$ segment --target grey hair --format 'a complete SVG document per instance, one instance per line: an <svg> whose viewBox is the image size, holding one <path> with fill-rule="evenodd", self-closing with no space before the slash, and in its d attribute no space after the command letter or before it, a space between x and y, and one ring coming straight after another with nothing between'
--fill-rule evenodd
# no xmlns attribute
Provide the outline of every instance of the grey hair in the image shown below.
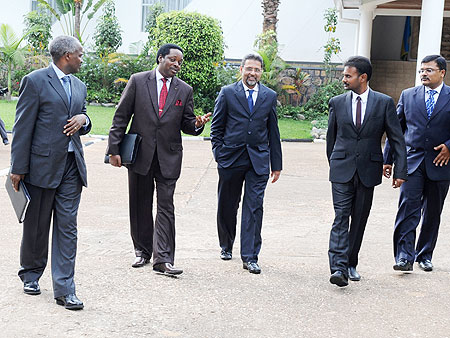
<svg viewBox="0 0 450 338"><path fill-rule="evenodd" d="M245 55L243 59L242 58L241 66L245 66L244 65L247 60L255 60L260 62L261 63L261 67L264 68L264 64L263 60L261 56L257 54L250 53L250 54Z"/></svg>
<svg viewBox="0 0 450 338"><path fill-rule="evenodd" d="M71 36L66 36L62 35L57 37L50 43L49 48L50 53L54 62L58 61L64 54L69 53L73 53L78 50L81 46L80 42L75 38Z"/></svg>

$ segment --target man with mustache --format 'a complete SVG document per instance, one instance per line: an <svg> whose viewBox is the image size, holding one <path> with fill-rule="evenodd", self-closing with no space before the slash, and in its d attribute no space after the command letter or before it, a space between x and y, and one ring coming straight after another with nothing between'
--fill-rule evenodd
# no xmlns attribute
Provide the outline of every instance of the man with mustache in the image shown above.
<svg viewBox="0 0 450 338"><path fill-rule="evenodd" d="M237 212L241 197L242 187L245 181L241 223L241 258L243 262L243 268L254 274L259 274L261 270L258 264L258 255L262 244L261 234L264 192L270 175L273 183L277 181L280 175L282 167L282 158L280 138L276 113L277 97L276 93L259 82L263 68L263 60L259 55L249 54L244 57L241 63L240 70L243 80L222 88L216 101L211 128L211 139L214 157L217 163L219 177L218 195L217 225L221 252L220 256L222 260L230 260L232 256L232 250L236 232Z"/></svg>
<svg viewBox="0 0 450 338"><path fill-rule="evenodd" d="M173 199L176 182L180 175L182 160L182 146L181 131L187 134L198 135L202 132L204 125L209 119L210 113L203 116L195 116L193 110L193 88L175 76L180 70L183 60L183 50L175 44L165 44L158 49L156 61L158 65L156 69L132 75L123 93L114 116L109 136L107 153L113 166L121 167L122 163L119 148L130 120L132 120L129 133L139 134L142 138L135 162L127 166L128 170L130 227L136 258L132 266L138 268L148 264L153 254L153 270L158 273L172 276L182 274L182 270L173 267L175 250L175 221ZM153 197L155 186L157 193L157 210L155 222L153 220Z"/></svg>
<svg viewBox="0 0 450 338"><path fill-rule="evenodd" d="M369 59L361 56L355 56L348 59L344 65L343 77L342 81L348 92L332 98L329 103L329 119L327 137L327 155L330 167L329 176L332 186L332 194L335 216L330 235L329 248L329 260L331 273L330 282L340 287L348 285L348 280L359 281L361 277L356 269L358 262L358 256L372 203L374 187L380 184L382 179L383 159L381 149L382 135L386 132L391 141L396 166L394 173L393 188L400 187L406 178L406 156L405 145L399 122L396 116L394 103L391 97L372 90L367 86L373 70Z"/></svg>
<svg viewBox="0 0 450 338"><path fill-rule="evenodd" d="M407 150L408 181L400 188L399 206L395 222L394 239L394 254L396 262L393 268L398 271L412 271L414 261L418 262L420 268L425 271L432 271L433 267L431 260L437 240L441 214L446 196L449 188L450 176L450 168L448 164L450 157L450 87L444 84L443 80L446 73L446 61L441 55L429 55L422 60L419 72L421 79L422 85L407 89L402 92L397 108L397 114L404 134ZM385 147L385 164L383 168L384 176L390 177L392 170L392 158L391 141L390 138ZM422 217L422 224L418 240L415 246L416 229Z"/></svg>

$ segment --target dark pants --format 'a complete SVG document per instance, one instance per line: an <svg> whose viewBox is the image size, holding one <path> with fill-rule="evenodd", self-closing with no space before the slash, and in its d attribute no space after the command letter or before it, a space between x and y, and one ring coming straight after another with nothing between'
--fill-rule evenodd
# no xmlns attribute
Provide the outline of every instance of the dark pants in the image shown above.
<svg viewBox="0 0 450 338"><path fill-rule="evenodd" d="M335 217L330 234L329 249L328 253L331 273L341 271L347 276L347 267L356 267L358 263L358 256L361 246L364 232L372 204L374 187L365 187L360 181L357 172L352 179L346 183L338 183L332 182L332 196L335 213ZM351 216L351 224L348 223Z"/></svg>
<svg viewBox="0 0 450 338"><path fill-rule="evenodd" d="M419 166L412 174L408 175L408 180L400 188L399 207L395 222L394 239L394 255L396 259L404 258L411 262L432 259L432 255L437 241L441 215L444 203L449 187L449 181L433 181L428 178L424 161ZM415 249L416 229L422 217L422 224L420 233Z"/></svg>
<svg viewBox="0 0 450 338"><path fill-rule="evenodd" d="M233 245L236 233L237 213L241 197L243 182L245 181L241 223L241 257L244 262L257 262L262 242L261 235L263 212L263 204L264 194L268 179L268 175L257 175L250 162L248 165L234 168L218 168L219 179L218 188L218 200L217 223L220 247L227 252L232 252Z"/></svg>
<svg viewBox="0 0 450 338"><path fill-rule="evenodd" d="M50 224L53 215L52 250L51 264L54 298L75 293L74 272L77 246L77 215L82 189L81 181L73 153L68 154L64 175L60 184L56 189L44 189L25 182L31 198L23 225L23 234L20 252L20 261L21 267L18 273L23 282L39 280L43 273L48 259L48 248Z"/></svg>
<svg viewBox="0 0 450 338"><path fill-rule="evenodd" d="M153 264L166 263L174 264L175 244L175 221L173 199L177 179L168 179L163 176L160 169L156 152L152 165L147 175L140 175L128 170L129 192L130 228L136 255L150 259L153 252ZM153 195L156 184L157 210L155 222L153 220Z"/></svg>
<svg viewBox="0 0 450 338"><path fill-rule="evenodd" d="M9 140L8 139L8 138L6 130L5 125L2 119L0 117L0 135L2 139L2 140L4 143Z"/></svg>

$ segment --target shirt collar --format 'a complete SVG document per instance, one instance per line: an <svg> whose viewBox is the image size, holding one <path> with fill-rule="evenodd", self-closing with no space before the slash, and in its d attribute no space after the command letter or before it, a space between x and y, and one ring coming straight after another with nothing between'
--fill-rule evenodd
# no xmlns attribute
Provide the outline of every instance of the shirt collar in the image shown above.
<svg viewBox="0 0 450 338"><path fill-rule="evenodd" d="M439 95L440 93L440 92L442 89L444 82L442 82L438 87L434 89ZM432 89L426 86L425 87L425 92L428 92L428 90Z"/></svg>
<svg viewBox="0 0 450 338"><path fill-rule="evenodd" d="M259 84L258 82L252 90L254 90L254 92L258 92L259 88ZM244 86L244 91L246 91L250 90L250 88L246 86L244 82L242 80L243 88Z"/></svg>
<svg viewBox="0 0 450 338"><path fill-rule="evenodd" d="M157 81L161 81L162 77L163 78L165 77L159 72L157 68L155 69L156 71L156 77ZM170 83L172 79L173 78L165 78L167 79L167 83Z"/></svg>
<svg viewBox="0 0 450 338"><path fill-rule="evenodd" d="M67 76L71 75L70 74L66 74L61 70L53 63L51 63L52 66L57 76L60 80L64 77Z"/></svg>
<svg viewBox="0 0 450 338"><path fill-rule="evenodd" d="M369 87L368 87L365 92L361 93L363 94L358 94L353 91L352 92L352 101L355 101L358 96L361 97L361 101L363 102L367 102L368 98L369 91Z"/></svg>

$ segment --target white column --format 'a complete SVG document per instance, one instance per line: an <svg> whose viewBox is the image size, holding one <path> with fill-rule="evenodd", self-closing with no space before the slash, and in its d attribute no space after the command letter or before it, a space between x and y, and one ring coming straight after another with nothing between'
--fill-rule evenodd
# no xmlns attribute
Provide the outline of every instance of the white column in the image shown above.
<svg viewBox="0 0 450 338"><path fill-rule="evenodd" d="M440 54L443 22L444 6L445 0L422 0L421 20L419 37L417 63L416 70L418 71L421 65L421 61L425 56L435 54ZM416 85L420 85L421 83L419 74L416 72Z"/></svg>
<svg viewBox="0 0 450 338"><path fill-rule="evenodd" d="M371 47L372 29L373 24L374 12L376 5L370 3L359 6L360 14L359 36L358 45L358 55L363 56L370 58Z"/></svg>

